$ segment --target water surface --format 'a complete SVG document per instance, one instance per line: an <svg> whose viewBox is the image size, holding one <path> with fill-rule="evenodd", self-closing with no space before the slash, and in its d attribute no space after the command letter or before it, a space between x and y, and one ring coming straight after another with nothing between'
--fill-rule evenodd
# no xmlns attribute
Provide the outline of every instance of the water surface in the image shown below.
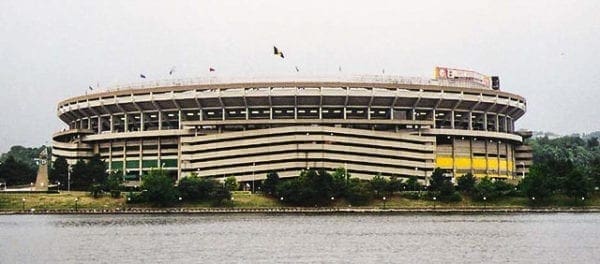
<svg viewBox="0 0 600 264"><path fill-rule="evenodd" d="M14 215L0 216L0 263L250 263L322 262L375 263L438 263L442 262L459 263L598 263L600 259L600 214L580 214L559 213L553 214L445 215L279 215L257 214L173 215Z"/></svg>

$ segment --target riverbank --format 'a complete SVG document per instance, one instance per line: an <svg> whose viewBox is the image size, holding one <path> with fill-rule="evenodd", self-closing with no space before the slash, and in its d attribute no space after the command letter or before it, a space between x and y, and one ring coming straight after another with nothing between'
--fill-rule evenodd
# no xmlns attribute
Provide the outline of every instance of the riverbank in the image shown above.
<svg viewBox="0 0 600 264"><path fill-rule="evenodd" d="M112 198L108 196L93 198L86 192L62 192L60 193L0 193L0 214L204 214L227 213L284 213L297 214L366 213L377 214L388 213L392 214L415 213L553 213L568 212L572 213L589 212L593 213L600 212L600 200L597 195L583 201L556 198L553 203L539 204L522 197L510 197L494 201L474 201L465 196L461 202L446 203L424 199L410 199L397 195L388 198L384 201L380 200L374 200L365 206L352 206L341 199L326 207L300 207L288 206L273 198L247 192L234 192L232 200L220 207L213 207L207 202L189 202L183 201L168 208L154 207L149 204L128 204L123 197L119 198Z"/></svg>
<svg viewBox="0 0 600 264"><path fill-rule="evenodd" d="M556 207L514 208L493 207L479 208L457 208L453 207L419 208L346 208L327 207L317 208L293 207L265 208L229 208L223 207L201 208L189 208L173 207L171 208L139 208L95 209L72 209L68 210L52 209L34 210L0 211L0 215L29 214L92 214L495 214L518 213L600 213L600 207L572 207L568 208Z"/></svg>

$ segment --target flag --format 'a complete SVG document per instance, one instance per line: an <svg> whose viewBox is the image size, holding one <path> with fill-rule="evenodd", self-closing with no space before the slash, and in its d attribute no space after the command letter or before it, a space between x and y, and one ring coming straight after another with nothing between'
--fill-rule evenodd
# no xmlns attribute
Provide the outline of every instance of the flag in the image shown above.
<svg viewBox="0 0 600 264"><path fill-rule="evenodd" d="M297 72L299 72L299 70L298 66L295 66L296 73Z"/></svg>
<svg viewBox="0 0 600 264"><path fill-rule="evenodd" d="M144 78L145 80L146 76L144 74L140 74L140 78Z"/></svg>
<svg viewBox="0 0 600 264"><path fill-rule="evenodd" d="M341 66L338 66L338 71L341 72L342 70Z"/></svg>
<svg viewBox="0 0 600 264"><path fill-rule="evenodd" d="M284 55L282 51L280 50L275 46L273 47L274 49L274 55L277 55L281 57L282 58L284 58Z"/></svg>
<svg viewBox="0 0 600 264"><path fill-rule="evenodd" d="M89 90L93 90L92 86L88 86Z"/></svg>
<svg viewBox="0 0 600 264"><path fill-rule="evenodd" d="M175 70L175 67L174 66L170 69L169 74L170 75L172 75Z"/></svg>
<svg viewBox="0 0 600 264"><path fill-rule="evenodd" d="M213 72L216 70L214 68L210 67L209 70L209 72Z"/></svg>

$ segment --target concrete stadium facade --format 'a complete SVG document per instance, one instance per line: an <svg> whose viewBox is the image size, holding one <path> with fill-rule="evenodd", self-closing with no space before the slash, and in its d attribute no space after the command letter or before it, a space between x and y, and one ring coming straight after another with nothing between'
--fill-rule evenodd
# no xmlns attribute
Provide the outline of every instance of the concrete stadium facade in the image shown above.
<svg viewBox="0 0 600 264"><path fill-rule="evenodd" d="M477 176L504 179L524 175L531 164L531 149L522 144L524 135L515 131L514 124L526 112L526 100L521 96L467 82L386 76L352 76L348 77L308 77L226 80L209 79L175 80L126 86L67 99L58 104L57 115L69 127L53 135L53 157L64 156L69 164L98 154L108 163L110 171L119 171L132 179L160 166L178 179L196 172L199 176L219 178L234 176L241 182L257 181L265 178L267 171L277 171L281 177L295 177L306 168L324 168L330 170L344 166L353 176L368 180L375 175L406 177L415 176L426 183L435 167L447 168L453 178L470 172Z"/></svg>

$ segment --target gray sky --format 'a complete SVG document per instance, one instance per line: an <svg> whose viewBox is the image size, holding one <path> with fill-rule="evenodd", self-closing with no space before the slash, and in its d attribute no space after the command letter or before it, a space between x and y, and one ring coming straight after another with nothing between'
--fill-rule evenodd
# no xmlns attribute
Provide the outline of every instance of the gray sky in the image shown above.
<svg viewBox="0 0 600 264"><path fill-rule="evenodd" d="M528 101L528 113L517 122L517 127L561 133L582 133L600 130L600 66L600 1L322 1L45 1L1 0L0 5L0 152L4 152L12 145L36 146L51 141L51 135L65 126L56 116L56 102L69 97L84 94L89 86L99 83L101 87L140 81L138 74L145 73L149 80L167 79L170 67L176 66L175 78L207 76L209 66L217 69L216 76L291 75L295 73L294 66L298 65L303 73L319 75L337 74L339 64L347 74L379 74L384 68L386 74L431 77L435 65L471 69L487 74L500 75L502 89L525 96ZM283 61L271 54L274 43L288 56Z"/></svg>

